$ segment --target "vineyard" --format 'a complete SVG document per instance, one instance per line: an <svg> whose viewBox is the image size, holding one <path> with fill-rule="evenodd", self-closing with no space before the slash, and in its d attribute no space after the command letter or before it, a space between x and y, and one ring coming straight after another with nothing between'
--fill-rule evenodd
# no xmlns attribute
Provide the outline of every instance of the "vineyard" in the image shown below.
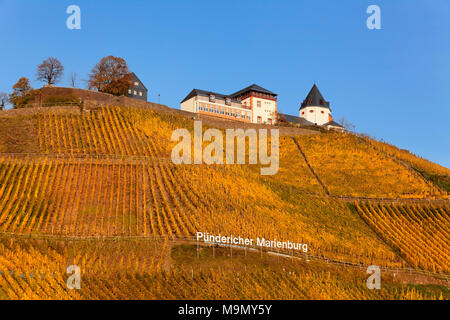
<svg viewBox="0 0 450 320"><path fill-rule="evenodd" d="M94 236L181 236L194 235L198 230L212 233L235 234L251 238L262 237L270 239L288 239L309 244L313 254L322 255L335 259L367 263L375 261L381 265L398 266L402 262L379 241L364 224L355 217L347 206L337 201L308 195L284 200L269 187L245 176L245 167L230 167L226 169L169 165L157 163L149 164L129 164L124 161L92 160L71 160L2 158L0 162L0 176L3 182L0 188L0 232L23 234L35 233L83 237ZM366 239L365 245L358 244L358 239ZM346 223L336 225L337 221Z"/></svg>
<svg viewBox="0 0 450 320"><path fill-rule="evenodd" d="M383 142L370 139L365 137L364 139L366 142L387 155L394 158L410 167L421 174L427 179L431 181L443 190L450 192L450 169L444 167L415 155L406 150L402 150L396 147Z"/></svg>
<svg viewBox="0 0 450 320"><path fill-rule="evenodd" d="M348 263L396 268L414 267L437 273L449 273L449 205L392 205L358 202L351 205L330 196L446 199L447 192L404 163L413 163L424 172L446 177L445 168L431 165L424 161L401 157L375 142L352 135L332 133L280 138L280 169L276 176L260 176L259 165L174 165L170 160L172 131L178 128L194 129L192 121L179 115L134 108L108 107L80 113L78 109L68 110L53 108L20 118L0 119L4 126L0 143L0 179L0 250L5 253L0 259L0 298L114 299L123 298L150 299L167 298L180 299L237 298L298 299L340 298L347 299L437 299L447 291L430 292L402 286L391 278L392 286L379 293L367 292L364 271L348 277L345 272L303 263L289 265L291 272L288 276L279 265L267 270L256 265L248 270L240 263L239 276L229 268L210 268L212 261L200 268L188 266L173 257L173 241L201 232L307 243L311 255ZM79 292L70 292L64 289L64 268L70 264L80 265L86 270L85 289ZM52 236L60 239L53 242L11 239L26 236ZM43 270L56 273L55 277L31 278L26 275ZM120 241L124 237L142 237L145 241ZM102 242L105 237L118 240L112 244ZM253 287L251 291L241 291L246 286ZM77 240L64 245L68 238ZM196 270L194 281L191 269ZM19 270L25 277L16 276Z"/></svg>
<svg viewBox="0 0 450 320"><path fill-rule="evenodd" d="M253 254L245 256L235 255L232 259L228 258L226 250L216 249L216 256L213 261L210 253L202 252L202 259L195 259L195 249L184 246L169 246L167 242L161 243L136 242L130 243L79 242L75 243L55 242L39 242L28 240L3 240L0 246L3 254L0 258L0 299L201 299L371 299L447 299L448 293L440 289L417 286L406 286L399 283L391 276L385 276L386 285L381 291L368 291L364 284L365 276L363 272L346 272L338 268L286 259L278 261ZM65 271L61 266L77 264L83 271L81 290L65 290ZM172 267L166 267L168 258L173 260ZM127 250L127 257L122 254L122 250Z"/></svg>
<svg viewBox="0 0 450 320"><path fill-rule="evenodd" d="M431 205L373 205L369 203L355 204L358 212L365 221L380 235L390 244L401 253L410 264L416 268L421 268L435 272L443 272L448 273L450 270L450 248L448 239L450 232L449 217L448 212L450 211L448 206L442 207L435 207Z"/></svg>
<svg viewBox="0 0 450 320"><path fill-rule="evenodd" d="M416 172L400 164L389 157L384 153L373 148L363 139L351 134L328 133L320 135L306 136L298 136L296 139L306 155L311 165L327 187L332 195L391 198L448 198L447 193L426 181Z"/></svg>

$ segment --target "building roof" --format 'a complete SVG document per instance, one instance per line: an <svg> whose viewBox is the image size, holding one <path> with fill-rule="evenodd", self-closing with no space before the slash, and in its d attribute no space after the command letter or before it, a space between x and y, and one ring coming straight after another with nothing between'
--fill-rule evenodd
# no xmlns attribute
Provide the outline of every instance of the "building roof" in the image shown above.
<svg viewBox="0 0 450 320"><path fill-rule="evenodd" d="M330 109L330 105L328 101L325 100L315 83L305 99L302 103L300 109L300 110L309 106L318 106Z"/></svg>
<svg viewBox="0 0 450 320"><path fill-rule="evenodd" d="M344 128L343 126L338 123L334 121L330 121L330 122L324 124L323 126L332 126Z"/></svg>
<svg viewBox="0 0 450 320"><path fill-rule="evenodd" d="M284 120L285 120L289 123L295 123L300 125L309 126L314 126L314 123L311 122L303 118L302 118L295 116L279 113L278 114L279 119Z"/></svg>
<svg viewBox="0 0 450 320"><path fill-rule="evenodd" d="M279 95L277 94L272 92L258 85L254 84L253 84L249 86L230 95L233 97L236 97L241 95L249 91L253 91L270 95L275 96Z"/></svg>
<svg viewBox="0 0 450 320"><path fill-rule="evenodd" d="M233 101L231 102L239 103L241 102L237 100L233 97L229 95L226 95L210 91L203 90L199 89L194 89L180 102L182 103L196 96L199 96L210 97L208 96L213 95L217 98L225 100L227 98L229 98Z"/></svg>
<svg viewBox="0 0 450 320"><path fill-rule="evenodd" d="M148 91L148 90L144 84L137 76L134 72L131 72L130 75L132 76L133 82L137 80L139 82L140 82L143 87Z"/></svg>

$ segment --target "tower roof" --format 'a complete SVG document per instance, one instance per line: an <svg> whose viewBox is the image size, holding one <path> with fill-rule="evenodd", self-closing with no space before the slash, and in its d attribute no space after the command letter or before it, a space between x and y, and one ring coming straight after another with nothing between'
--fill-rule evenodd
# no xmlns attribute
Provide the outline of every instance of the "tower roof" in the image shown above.
<svg viewBox="0 0 450 320"><path fill-rule="evenodd" d="M325 100L321 93L316 85L315 83L305 99L302 103L300 109L307 108L305 107L312 106L317 106L326 108L330 109L330 105L328 101Z"/></svg>

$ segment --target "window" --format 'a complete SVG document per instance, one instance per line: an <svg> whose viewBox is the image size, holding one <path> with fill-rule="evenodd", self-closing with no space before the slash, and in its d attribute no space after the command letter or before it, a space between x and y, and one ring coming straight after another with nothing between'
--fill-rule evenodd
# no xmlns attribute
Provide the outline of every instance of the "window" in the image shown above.
<svg viewBox="0 0 450 320"><path fill-rule="evenodd" d="M219 114L224 115L224 111L221 107L220 112L221 113Z"/></svg>
<svg viewBox="0 0 450 320"><path fill-rule="evenodd" d="M199 104L198 108L201 112L203 109L203 108L202 104Z"/></svg>
<svg viewBox="0 0 450 320"><path fill-rule="evenodd" d="M314 110L310 110L310 113L314 113Z"/></svg>
<svg viewBox="0 0 450 320"><path fill-rule="evenodd" d="M226 109L226 112L225 112L228 117L230 114L229 109Z"/></svg>
<svg viewBox="0 0 450 320"><path fill-rule="evenodd" d="M209 101L211 102L215 102L215 95L212 95L212 93L209 97Z"/></svg>
<svg viewBox="0 0 450 320"><path fill-rule="evenodd" d="M132 94L132 90L130 88L128 91L128 94Z"/></svg>
<svg viewBox="0 0 450 320"><path fill-rule="evenodd" d="M257 101L257 107L261 107L261 101Z"/></svg>
<svg viewBox="0 0 450 320"><path fill-rule="evenodd" d="M134 95L137 95L137 91L135 89L134 91Z"/></svg>
<svg viewBox="0 0 450 320"><path fill-rule="evenodd" d="M231 105L231 98L228 98L228 96L225 100L226 105Z"/></svg>
<svg viewBox="0 0 450 320"><path fill-rule="evenodd" d="M268 122L271 126L272 122L272 119L269 118L268 121Z"/></svg>
<svg viewBox="0 0 450 320"><path fill-rule="evenodd" d="M262 119L259 115L257 118L257 123L260 124L262 123Z"/></svg>
<svg viewBox="0 0 450 320"><path fill-rule="evenodd" d="M139 96L142 96L143 95L142 92L139 92Z"/></svg>
<svg viewBox="0 0 450 320"><path fill-rule="evenodd" d="M304 116L305 114L305 112L300 113Z"/></svg>
<svg viewBox="0 0 450 320"><path fill-rule="evenodd" d="M135 87L136 86L139 86L139 83L138 82L134 82Z"/></svg>
<svg viewBox="0 0 450 320"><path fill-rule="evenodd" d="M321 113L322 114L326 113L322 110Z"/></svg>
<svg viewBox="0 0 450 320"><path fill-rule="evenodd" d="M215 113L219 113L219 108L217 106L215 109Z"/></svg>

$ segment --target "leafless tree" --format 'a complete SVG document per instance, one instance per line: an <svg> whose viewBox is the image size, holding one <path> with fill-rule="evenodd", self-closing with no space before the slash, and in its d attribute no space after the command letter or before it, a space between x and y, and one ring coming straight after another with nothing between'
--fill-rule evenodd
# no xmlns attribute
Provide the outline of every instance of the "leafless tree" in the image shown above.
<svg viewBox="0 0 450 320"><path fill-rule="evenodd" d="M9 97L6 93L2 92L0 92L0 110L3 110L5 107L9 102Z"/></svg>
<svg viewBox="0 0 450 320"><path fill-rule="evenodd" d="M339 122L346 130L351 131L355 131L356 126L352 123L343 117L341 117L339 121Z"/></svg>
<svg viewBox="0 0 450 320"><path fill-rule="evenodd" d="M71 72L70 77L70 83L73 88L75 88L77 83L78 78L78 74L75 72Z"/></svg>
<svg viewBox="0 0 450 320"><path fill-rule="evenodd" d="M62 77L64 72L64 68L60 61L56 58L50 57L42 62L37 68L37 80L45 82L49 85L52 85L60 81Z"/></svg>

